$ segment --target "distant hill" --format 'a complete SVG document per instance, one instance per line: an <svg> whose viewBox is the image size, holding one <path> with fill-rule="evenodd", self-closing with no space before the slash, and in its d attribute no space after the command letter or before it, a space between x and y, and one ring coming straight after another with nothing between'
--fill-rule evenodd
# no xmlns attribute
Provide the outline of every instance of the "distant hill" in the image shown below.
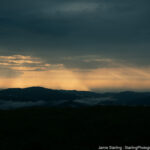
<svg viewBox="0 0 150 150"><path fill-rule="evenodd" d="M82 107L86 106L105 105L122 105L135 106L139 105L144 106L150 106L150 92L135 92L129 91L117 93L97 93L86 91L66 90L54 90L41 87L28 87L30 88L25 88L23 89L19 88L15 88L0 90L0 109L7 109L25 107L39 106L54 107Z"/></svg>
<svg viewBox="0 0 150 150"><path fill-rule="evenodd" d="M68 100L72 100L84 98L91 97L99 97L100 95L100 94L92 92L85 91L81 91L69 90L71 91L65 90L54 90L41 87L30 87L28 88L20 89L22 88L16 88L1 90L0 93L0 99L4 100L19 101L40 101L38 100L51 101Z"/></svg>

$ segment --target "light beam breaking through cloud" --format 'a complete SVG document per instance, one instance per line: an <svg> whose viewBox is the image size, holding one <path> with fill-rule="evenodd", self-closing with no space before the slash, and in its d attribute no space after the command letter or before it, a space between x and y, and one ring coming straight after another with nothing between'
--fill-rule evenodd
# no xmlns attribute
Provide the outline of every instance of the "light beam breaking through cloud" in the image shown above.
<svg viewBox="0 0 150 150"><path fill-rule="evenodd" d="M20 74L15 76L10 77L4 76L0 78L0 88L18 87L22 88L32 86L41 86L49 88L57 89L76 90L90 90L94 89L105 90L117 90L121 89L140 90L150 90L150 67L139 67L127 64L124 64L115 60L108 58L103 58L96 56L92 56L76 57L76 59L82 61L84 63L90 63L95 62L103 63L102 67L91 68L87 69L73 68L68 68L62 64L49 64L39 58L28 56L18 55L13 56L0 56L0 60L1 62L0 67L4 67L11 71L15 71ZM70 57L69 60L75 59Z"/></svg>

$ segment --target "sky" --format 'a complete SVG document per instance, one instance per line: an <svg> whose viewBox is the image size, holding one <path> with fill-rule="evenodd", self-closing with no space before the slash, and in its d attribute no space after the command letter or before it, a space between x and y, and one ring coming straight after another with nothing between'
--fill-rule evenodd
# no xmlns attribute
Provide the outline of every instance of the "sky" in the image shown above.
<svg viewBox="0 0 150 150"><path fill-rule="evenodd" d="M150 55L150 8L149 10L150 0L12 0L0 0L0 88L22 88L32 86L40 86L54 89L77 90L100 91L122 91L126 90L143 91L150 91L150 63L149 59Z"/></svg>

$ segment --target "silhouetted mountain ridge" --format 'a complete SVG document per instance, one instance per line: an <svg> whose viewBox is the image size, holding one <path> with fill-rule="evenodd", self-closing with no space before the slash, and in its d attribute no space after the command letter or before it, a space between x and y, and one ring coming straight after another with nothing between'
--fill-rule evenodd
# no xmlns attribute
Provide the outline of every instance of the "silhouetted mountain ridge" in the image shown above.
<svg viewBox="0 0 150 150"><path fill-rule="evenodd" d="M43 106L54 107L52 106L59 107L81 107L86 106L105 105L121 105L136 106L140 105L145 106L150 106L150 92L136 92L128 91L116 93L98 93L87 91L66 90L57 90L49 89L41 87L30 87L28 88L22 88L24 89L19 88L15 88L5 89L0 91L0 108L16 108L20 107L39 106Z"/></svg>
<svg viewBox="0 0 150 150"><path fill-rule="evenodd" d="M67 90L57 90L49 89L41 87L30 87L28 88L22 88L24 89L18 88L13 88L2 90L0 92L0 99L4 100L21 101L30 101L45 100L49 100L47 101L54 100L72 100L80 98L89 97L96 97L100 96L100 94L92 92L85 91Z"/></svg>

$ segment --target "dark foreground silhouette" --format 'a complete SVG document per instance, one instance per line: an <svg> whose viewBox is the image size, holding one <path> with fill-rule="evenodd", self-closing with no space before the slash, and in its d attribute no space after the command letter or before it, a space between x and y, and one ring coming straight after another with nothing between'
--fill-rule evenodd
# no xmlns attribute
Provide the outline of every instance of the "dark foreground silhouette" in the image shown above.
<svg viewBox="0 0 150 150"><path fill-rule="evenodd" d="M150 145L150 107L134 107L112 106L102 107L98 107L78 108L30 108L14 110L0 110L0 150L55 150L59 149L70 150L93 150L97 149L101 144L102 146L109 145Z"/></svg>

